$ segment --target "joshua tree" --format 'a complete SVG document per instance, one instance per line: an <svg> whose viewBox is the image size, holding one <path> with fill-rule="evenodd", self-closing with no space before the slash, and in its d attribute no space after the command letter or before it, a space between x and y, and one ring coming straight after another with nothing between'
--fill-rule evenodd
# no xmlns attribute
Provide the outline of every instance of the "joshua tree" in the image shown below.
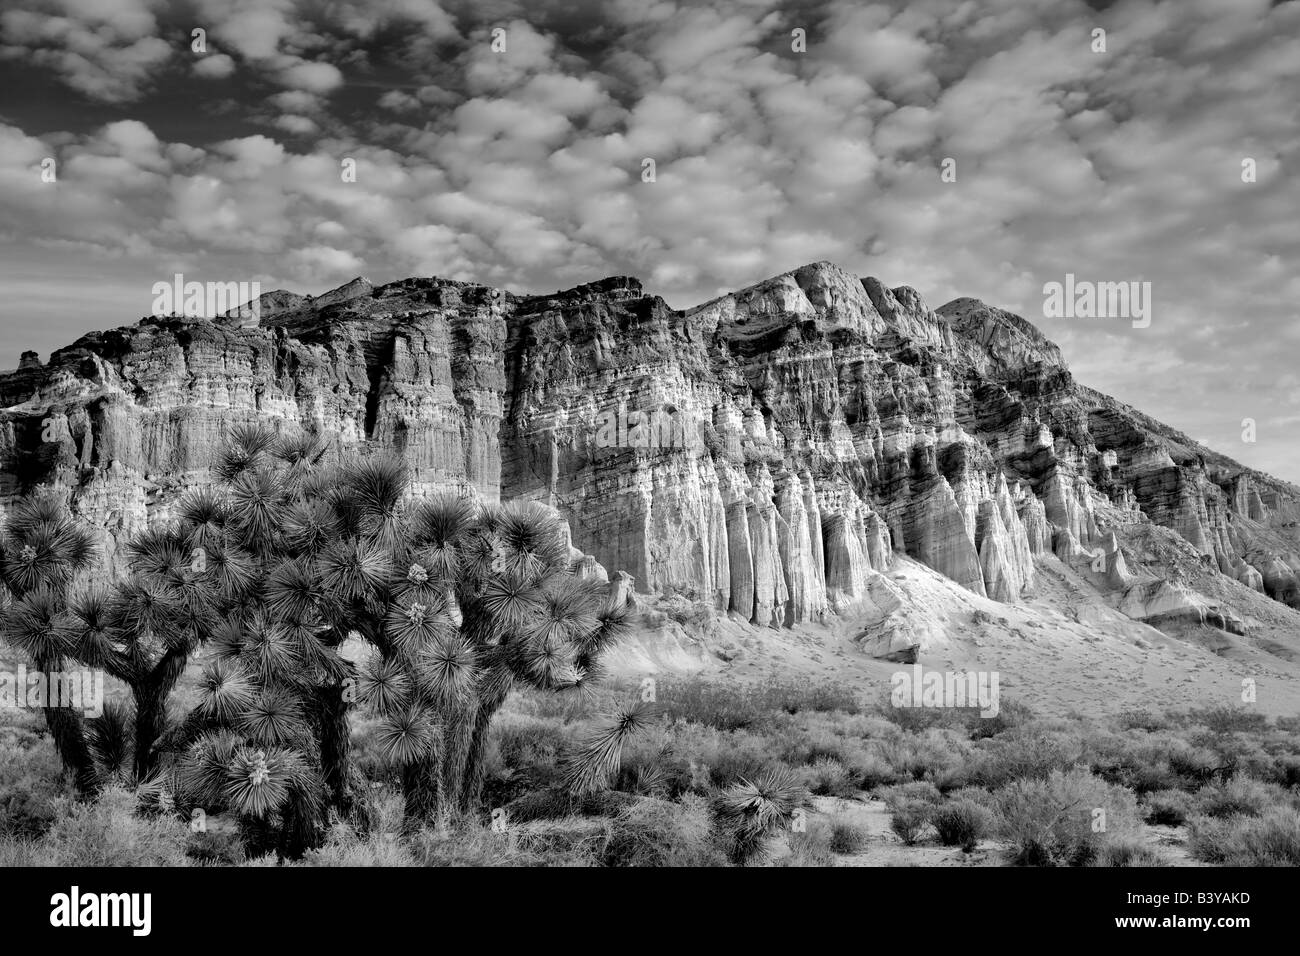
<svg viewBox="0 0 1300 956"><path fill-rule="evenodd" d="M50 675L63 671L68 658L77 656L77 645L63 626L75 577L93 564L95 550L91 533L73 520L57 496L47 494L23 499L11 509L0 537L0 614L4 626L0 630L7 642L29 654L36 669ZM86 793L96 786L94 762L83 731L82 717L70 709L54 706L47 699L44 711L46 722L65 767L72 774L77 788Z"/></svg>
<svg viewBox="0 0 1300 956"><path fill-rule="evenodd" d="M409 816L424 820L470 809L482 795L484 746L490 722L514 685L561 692L579 692L600 677L600 656L622 633L627 607L611 598L607 584L576 577L558 519L534 505L475 506L465 500L445 497L417 504L410 512L407 539L396 549L397 569L388 595L382 627L365 635L376 648L361 672L360 698L382 714L381 741L385 752L402 766Z"/></svg>
<svg viewBox="0 0 1300 956"><path fill-rule="evenodd" d="M320 449L307 438L276 442L264 429L240 428L214 470L230 487L228 497L193 499L180 509L185 548L205 548L224 566L235 553L239 567L252 566L255 584L223 607L204 681L204 696L190 727L206 723L245 733L248 746L288 746L305 767L317 767L334 805L346 813L351 799L347 707L356 701L379 714L381 751L399 769L411 824L445 819L474 807L481 793L488 726L514 685L566 692L580 691L600 676L599 657L624 629L625 606L610 599L608 585L576 576L560 521L548 510L528 504L481 505L454 495L412 500L405 467L390 459L368 458L335 467L319 467ZM372 649L357 675L337 651L351 636Z"/></svg>
<svg viewBox="0 0 1300 956"><path fill-rule="evenodd" d="M33 505L15 515L3 553L5 578L19 598L7 630L44 662L63 654L105 669L131 686L135 717L111 708L87 733L66 731L59 740L66 758L88 768L92 752L115 774L143 780L168 773L167 790L183 805L231 809L291 850L310 844L328 805L348 815L360 782L349 761L349 706L360 702L380 715L380 748L398 769L411 825L446 820L475 806L481 794L488 725L514 685L577 693L600 677L599 656L623 631L626 608L605 583L578 577L559 518L539 506L478 504L453 495L413 500L403 464L378 457L325 466L323 447L310 435L280 439L263 426L237 426L212 469L219 483L190 493L175 506L173 523L144 532L128 544L129 575L113 586L66 597L73 572L89 562L89 546L57 507ZM196 649L209 646L197 708L178 723L168 725L166 701ZM575 753L569 770L584 786L607 775L609 746ZM357 649L372 648L359 670L339 651L349 639ZM185 754L174 768L163 765L166 754Z"/></svg>

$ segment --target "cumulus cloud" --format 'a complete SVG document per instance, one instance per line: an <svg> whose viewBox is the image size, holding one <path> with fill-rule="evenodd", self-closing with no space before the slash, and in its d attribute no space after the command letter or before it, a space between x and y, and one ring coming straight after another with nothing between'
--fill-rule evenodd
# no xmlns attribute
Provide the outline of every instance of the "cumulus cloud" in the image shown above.
<svg viewBox="0 0 1300 956"><path fill-rule="evenodd" d="M282 84L293 89L319 94L328 93L342 84L343 80L342 74L338 68L328 63L291 60L278 73L278 78Z"/></svg>
<svg viewBox="0 0 1300 956"><path fill-rule="evenodd" d="M88 98L112 103L134 101L146 88L153 73L172 56L172 46L156 35L155 0L34 0L23 8L0 11L0 57L52 70L67 86Z"/></svg>
<svg viewBox="0 0 1300 956"><path fill-rule="evenodd" d="M80 260L113 260L123 275L164 262L220 269L314 292L363 272L378 281L424 272L547 291L607 274L638 274L678 308L819 258L918 289L934 304L970 294L1023 314L1061 344L1078 377L1207 439L1242 459L1300 480L1300 444L1292 440L1298 385L1286 378L1298 338L1300 181L1288 174L1300 137L1293 92L1300 77L1300 4L1247 0L1233 5L1121 0L1098 11L1081 0L885 3L815 0L792 6L766 0L594 4L396 0L318 4L303 0L193 0L216 51L194 61L196 91L229 76L233 105L212 110L212 135L168 134L155 117L33 135L22 122L0 127L0 194L11 242L21 233L76 274ZM123 102L148 97L175 64L144 41L189 33L147 0L43 0L0 16L2 55L49 71L76 94ZM1071 272L1087 280L1152 282L1152 325L1044 317L1042 286ZM57 155L62 173L55 191L36 189L40 157ZM1258 445L1240 445L1241 418L1258 419ZM1195 375L1218 384L1187 396L1182 382ZM793 28L807 30L807 52L792 50ZM1093 28L1106 29L1107 52L1093 52ZM492 49L492 29L505 29L506 51ZM1253 159L1256 182L1242 182L1242 160ZM642 181L644 159L655 160L655 181ZM940 177L943 160L955 162L955 182ZM355 161L355 183L341 176L344 160Z"/></svg>
<svg viewBox="0 0 1300 956"><path fill-rule="evenodd" d="M235 62L231 57L224 54L213 53L196 60L193 67L193 72L198 76L211 79L222 79L231 75L236 70Z"/></svg>

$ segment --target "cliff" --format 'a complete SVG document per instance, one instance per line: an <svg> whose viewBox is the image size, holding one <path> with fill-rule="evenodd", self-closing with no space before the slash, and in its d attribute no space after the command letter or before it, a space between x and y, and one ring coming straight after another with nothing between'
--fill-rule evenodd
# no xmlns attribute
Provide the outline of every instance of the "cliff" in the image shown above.
<svg viewBox="0 0 1300 956"><path fill-rule="evenodd" d="M1227 626L1234 589L1211 601L1199 590L1160 590L1183 560L1290 607L1300 607L1300 490L1241 466L1119 402L1075 383L1057 347L1024 319L968 298L931 310L917 293L817 262L681 313L621 276L549 295L516 296L484 285L414 278L377 287L362 278L316 298L279 291L263 295L258 319L146 319L133 326L86 336L41 363L33 356L0 379L0 500L45 483L66 490L76 509L101 528L110 559L120 537L166 516L179 491L201 482L223 432L236 422L259 419L324 435L338 454L392 451L410 463L420 494L450 487L488 499L527 497L547 503L568 518L574 546L591 557L589 573L627 572L638 592L704 603L756 625L788 628L802 623L899 612L900 598L884 573L903 552L977 595L1012 604L1034 593L1041 563L1054 555L1089 572L1125 615L1160 622L1210 609ZM890 655L919 639L895 634L872 649Z"/></svg>

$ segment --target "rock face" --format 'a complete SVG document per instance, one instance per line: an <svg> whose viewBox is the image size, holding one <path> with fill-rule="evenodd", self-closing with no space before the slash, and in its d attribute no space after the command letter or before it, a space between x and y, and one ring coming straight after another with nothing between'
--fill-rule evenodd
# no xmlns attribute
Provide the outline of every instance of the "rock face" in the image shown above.
<svg viewBox="0 0 1300 956"><path fill-rule="evenodd" d="M894 552L905 552L982 597L1012 603L1034 592L1037 562L1050 556L1099 567L1108 588L1129 590L1142 572L1126 563L1116 531L1152 523L1173 529L1223 576L1300 608L1300 489L1256 474L1117 402L1074 383L1058 349L1024 319L967 298L930 311L917 292L814 263L681 313L628 277L611 278L550 295L516 296L484 285L414 278L377 287L361 278L315 298L279 291L262 295L256 317L146 319L134 326L96 334L0 377L0 497L7 499L42 483L65 489L77 510L101 527L110 556L119 538L165 516L180 490L200 483L226 429L250 419L320 433L338 454L393 452L410 464L419 494L447 488L490 500L523 496L552 506L568 520L580 572L605 579L628 575L635 590L702 603L756 625L784 628L846 614L883 615L901 601L884 576ZM1223 618L1170 592L1146 590L1128 602L1143 617ZM871 640L881 654L907 653L908 640L884 624Z"/></svg>

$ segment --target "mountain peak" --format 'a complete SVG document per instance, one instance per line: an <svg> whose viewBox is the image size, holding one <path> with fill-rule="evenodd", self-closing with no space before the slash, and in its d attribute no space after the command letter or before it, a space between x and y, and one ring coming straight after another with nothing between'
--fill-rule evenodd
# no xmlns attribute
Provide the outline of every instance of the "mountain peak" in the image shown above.
<svg viewBox="0 0 1300 956"><path fill-rule="evenodd" d="M974 343L998 360L1001 367L1016 367L1038 363L1066 368L1066 363L1058 346L1047 338L1035 325L1018 315L987 304L973 297L959 297L941 306L935 313L951 326L956 333Z"/></svg>

